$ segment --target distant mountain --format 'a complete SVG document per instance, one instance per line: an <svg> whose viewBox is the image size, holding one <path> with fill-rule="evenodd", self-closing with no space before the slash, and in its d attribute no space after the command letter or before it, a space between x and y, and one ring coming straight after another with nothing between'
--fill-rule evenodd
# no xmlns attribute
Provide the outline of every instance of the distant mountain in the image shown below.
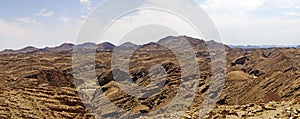
<svg viewBox="0 0 300 119"><path fill-rule="evenodd" d="M170 36L165 38L164 38L159 41L158 42L158 43L169 44L176 44L179 48L182 44L183 43L179 41L181 40L186 39L194 49L201 52L202 51L207 51L208 49L208 47L213 48L220 47L224 47L226 51L229 47L228 46L221 43L216 42L212 40L210 41L205 41L201 39L194 38L186 36L180 36L178 37ZM174 39L178 39L179 40L174 40Z"/></svg>
<svg viewBox="0 0 300 119"><path fill-rule="evenodd" d="M0 54L14 54L23 53L27 53L39 51L39 49L32 46L29 46L22 49L16 50L14 50L8 49L0 52Z"/></svg>
<svg viewBox="0 0 300 119"><path fill-rule="evenodd" d="M295 45L263 45L258 47L262 48L294 48L298 46Z"/></svg>
<svg viewBox="0 0 300 119"><path fill-rule="evenodd" d="M158 41L159 44L175 44L175 45L180 47L181 46L183 42L181 42L179 41L186 40L190 43L190 45L193 47L197 47L197 46L199 47L206 48L206 44L204 40L194 38L185 36L173 37L175 36L170 36L165 38L164 38Z"/></svg>
<svg viewBox="0 0 300 119"><path fill-rule="evenodd" d="M140 48L145 48L149 50L155 50L162 47L162 46L158 44L164 44L173 46L177 47L181 47L184 39L186 39L189 43L197 52L201 52L203 51L207 52L207 47L208 45L213 46L225 46L226 49L227 47L228 46L221 44L223 43L218 43L214 41L206 41L186 36L181 36L177 37L173 36L169 36L160 40L157 42L153 42L146 44L140 46L130 42L127 42L119 46L116 46L108 42L97 44L90 42L85 43L76 45L69 43L64 43L59 46L55 47L48 47L39 49L31 46L18 50L14 50L8 49L0 52L0 54L9 54L26 53L39 51L42 52L67 52L72 51L75 47L77 51L89 51L90 49L94 50L96 48L97 53L98 52L107 51L111 51L115 48L123 50L128 50Z"/></svg>
<svg viewBox="0 0 300 119"><path fill-rule="evenodd" d="M39 51L39 49L32 46L28 46L30 47L26 47L18 51L21 53L27 53Z"/></svg>
<svg viewBox="0 0 300 119"><path fill-rule="evenodd" d="M168 37L162 39L158 41L159 44L166 43L178 43L179 46L180 44L181 43L175 40L176 39L186 40L185 39L193 46L200 45L205 45L205 41L203 40L190 37L186 36L182 36L176 37L172 36L168 36Z"/></svg>
<svg viewBox="0 0 300 119"><path fill-rule="evenodd" d="M295 45L262 45L258 46L254 45L227 45L231 48L235 48L248 49L264 48L289 48L298 47Z"/></svg>
<svg viewBox="0 0 300 119"><path fill-rule="evenodd" d="M6 49L2 51L1 50L0 54L16 54L18 52L15 50L10 49Z"/></svg>
<svg viewBox="0 0 300 119"><path fill-rule="evenodd" d="M113 50L115 46L113 44L106 42L98 44L93 43L90 42L86 43L85 43L74 46L78 49L82 49L80 50L87 49L92 49L96 48L96 51L100 52L101 51L112 51L112 48Z"/></svg>
<svg viewBox="0 0 300 119"><path fill-rule="evenodd" d="M7 49L0 52L0 54L13 54L24 53L39 52L58 52L71 51L75 45L70 43L63 43L62 45L55 47L48 47L40 49L36 48L32 46L26 47L22 49L17 50Z"/></svg>
<svg viewBox="0 0 300 119"><path fill-rule="evenodd" d="M139 48L140 46L130 42L128 42L121 44L121 45L116 47L117 49L122 50L133 50Z"/></svg>
<svg viewBox="0 0 300 119"><path fill-rule="evenodd" d="M242 45L227 45L231 48L237 48L246 49L250 49L261 48L259 46L249 45L246 46Z"/></svg>
<svg viewBox="0 0 300 119"><path fill-rule="evenodd" d="M77 48L83 48L87 49L94 48L98 45L97 44L89 42L81 44L74 46Z"/></svg>
<svg viewBox="0 0 300 119"><path fill-rule="evenodd" d="M153 50L161 49L162 46L157 43L153 42L152 42L145 44L140 47L139 49L143 49L150 50L155 49Z"/></svg>
<svg viewBox="0 0 300 119"><path fill-rule="evenodd" d="M112 51L115 47L116 46L108 42L103 42L105 43L101 43L97 45L97 49L95 50L100 51Z"/></svg>
<svg viewBox="0 0 300 119"><path fill-rule="evenodd" d="M71 51L75 45L70 43L64 43L59 46L50 48L48 47L41 49L41 51L48 52L58 52Z"/></svg>

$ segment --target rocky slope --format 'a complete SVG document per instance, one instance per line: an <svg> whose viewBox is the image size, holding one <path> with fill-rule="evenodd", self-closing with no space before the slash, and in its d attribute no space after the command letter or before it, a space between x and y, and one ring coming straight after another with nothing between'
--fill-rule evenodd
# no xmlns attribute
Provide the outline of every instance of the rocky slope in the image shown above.
<svg viewBox="0 0 300 119"><path fill-rule="evenodd" d="M0 85L1 90L0 95L0 118L98 118L94 115L101 115L106 118L199 118L199 111L204 108L202 104L205 98L213 99L217 99L217 105L212 111L203 116L203 118L293 118L299 118L300 103L300 65L299 61L300 53L300 49L292 48L246 49L230 48L222 44L211 41L207 42L189 37L183 36L179 37L168 37L163 39L156 43L151 43L140 46L129 43L119 46L118 54L114 56L111 51L115 46L109 43L96 44L92 43L87 43L79 45L67 44L63 44L59 47L39 49L30 47L20 50L5 50L0 53L0 64L1 68L0 77L1 82ZM186 68L191 69L195 67L199 67L199 75L183 75L182 73L184 68L180 66L180 61L175 53L161 44L174 44L174 39L187 39L193 49L198 66L193 65ZM220 51L208 50L207 45L218 47L223 47L226 52L226 61L218 61L226 64L226 78L224 86L219 97L214 95L211 90L219 87L214 87L213 83L220 83L211 81L212 72L222 72L223 70L211 68L212 55L220 53ZM124 82L132 80L138 86L145 87L146 91L137 92L138 97L134 93L129 95L127 91L138 91L137 88L126 87L124 91L119 82ZM72 61L74 48L77 48L79 61L84 61L90 58L95 58L95 62L80 62ZM188 91L192 88L179 88L182 84L196 87L195 95L184 94L180 94L180 92ZM169 104L178 94L180 98L175 100L177 105L161 110ZM96 48L96 55L87 55L92 52L86 52L92 48ZM182 41L175 42L174 48L181 48ZM115 59L119 68L113 68L111 64ZM194 96L191 105L185 99ZM188 82L193 79L197 80L198 84ZM187 110L180 112L175 109L184 109L187 105ZM93 77L93 68L95 68L96 75ZM128 61L129 65L128 67L124 65ZM130 70L126 74L126 69ZM112 74L118 74L116 77Z"/></svg>

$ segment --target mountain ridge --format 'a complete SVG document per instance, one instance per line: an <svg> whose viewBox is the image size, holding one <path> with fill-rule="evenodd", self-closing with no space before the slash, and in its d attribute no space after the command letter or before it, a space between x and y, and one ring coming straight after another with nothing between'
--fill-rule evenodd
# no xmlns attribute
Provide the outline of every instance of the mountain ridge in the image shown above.
<svg viewBox="0 0 300 119"><path fill-rule="evenodd" d="M0 73L1 80L0 87L0 99L2 103L0 106L0 118L21 118L27 117L40 118L52 117L55 118L88 118L93 116L95 112L103 117L120 118L118 117L138 118L140 113L154 112L171 103L171 102L177 94L182 98L175 100L177 104L167 110L168 112L163 115L157 115L155 114L153 118L169 117L173 114L179 112L176 118L185 117L182 119L197 119L206 99L210 100L212 99L216 100L216 104L212 111L205 115L204 119L219 118L291 118L300 116L300 65L299 61L300 53L300 49L292 48L250 49L243 49L235 48L226 50L226 58L214 62L218 66L226 62L226 66L217 68L212 68L212 59L215 54L224 52L217 50L210 50L202 48L207 44L211 49L220 45L212 41L203 42L202 40L182 36L182 38L187 38L194 50L196 57L191 59L187 57L182 60L185 61L196 60L198 64L187 66L187 72L189 76L182 76L183 72L180 60L175 53L165 47L171 46L173 48L183 48L183 42L177 39L171 42L174 37L168 37L160 41L160 43L149 43L141 46L133 52L125 50L120 50L120 54L114 55L109 48L116 47L109 43L105 43L101 45L89 42L78 46L80 51L85 51L85 48L94 48L86 52L95 51L95 47L99 48L95 55L78 55L78 60L74 62L72 52L57 53L57 51L66 50L73 48L72 44L63 44L57 47L44 49L47 51L42 52L31 46L22 49L22 52L35 52L15 55L1 55L0 60L0 65L3 69ZM146 91L141 91L139 96L134 96L126 93L123 89L119 87L118 82L122 82L127 80L132 81L139 86L146 86ZM182 84L189 85L187 88L182 88L182 91L192 91L189 87L196 86L194 101L187 105L186 97L192 97L187 93L178 93ZM224 80L215 80L212 78L218 78L224 70L226 74L225 80L223 89L214 85L219 84ZM112 108L111 103L103 103L104 98L112 102L112 104L121 109L116 111ZM188 73L198 66L199 68L199 76ZM214 91L209 91L212 89L220 89L221 91L218 97ZM177 111L177 109L181 109L184 104L189 108L184 111ZM138 92L135 87L129 87L128 90ZM127 113L123 114L122 110L135 112L131 114ZM96 59L91 63L85 60L89 58ZM107 47L107 51L100 51L102 46ZM112 67L112 60L115 59L114 65L120 68ZM194 84L191 80L197 80L199 84ZM122 46L132 46L131 42ZM118 77L114 77L112 73L117 73ZM95 71L96 76L90 76ZM90 111L90 107L97 107ZM93 94L88 91L95 90ZM81 100L89 100L90 102L83 101ZM119 76L121 80L117 81ZM153 85L150 82L155 81ZM89 83L90 79L94 80ZM124 72L128 69L128 73Z"/></svg>
<svg viewBox="0 0 300 119"><path fill-rule="evenodd" d="M6 49L2 51L0 51L0 55L6 55L22 53L42 52L65 52L72 51L74 47L79 48L87 49L91 49L96 48L97 53L98 52L105 51L111 51L115 48L121 49L122 50L126 50L137 49L137 48L146 46L153 43L156 44L162 43L165 42L169 42L173 39L178 38L186 38L193 47L196 47L197 45L201 45L201 47L206 47L207 44L212 42L213 43L221 44L225 46L225 47L229 47L227 45L220 43L218 43L212 40L210 41L205 41L202 39L194 38L186 36L170 36L163 38L155 42L146 43L142 45L138 45L130 42L126 42L118 46L115 45L109 42L103 42L98 44L91 42L87 42L75 45L76 44L70 43L63 43L57 46L51 47L37 48L33 46L29 46L24 48L15 50L11 49Z"/></svg>
<svg viewBox="0 0 300 119"><path fill-rule="evenodd" d="M111 51L115 48L117 48L123 50L127 50L136 49L139 47L146 46L153 43L160 44L158 43L168 42L173 39L176 38L186 38L193 47L197 45L203 45L202 47L210 43L216 43L225 46L225 49L239 49L243 50L252 49L260 49L281 48L300 48L300 45L233 45L216 42L214 40L206 41L202 39L196 38L191 37L183 35L184 36L168 36L159 40L156 42L151 42L140 45L132 43L133 42L126 42L118 46L113 44L114 43L106 42L98 43L98 44L91 42L87 42L79 44L69 43L63 43L57 46L50 47L38 48L33 46L29 46L19 49L5 49L1 51L0 50L0 55L7 54L29 53L34 52L64 52L71 51L74 47L81 48L95 48L96 46L96 51L100 52L101 51Z"/></svg>

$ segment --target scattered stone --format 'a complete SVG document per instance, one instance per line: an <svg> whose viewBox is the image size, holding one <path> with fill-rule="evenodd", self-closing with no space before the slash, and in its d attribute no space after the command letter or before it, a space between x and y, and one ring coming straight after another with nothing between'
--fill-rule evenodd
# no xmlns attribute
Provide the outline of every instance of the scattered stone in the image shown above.
<svg viewBox="0 0 300 119"><path fill-rule="evenodd" d="M263 108L266 110L276 110L276 107L274 103L268 103L264 105L263 104Z"/></svg>
<svg viewBox="0 0 300 119"><path fill-rule="evenodd" d="M247 57L246 56L242 56L234 60L231 64L233 66L240 65L244 65L246 62L247 61Z"/></svg>
<svg viewBox="0 0 300 119"><path fill-rule="evenodd" d="M139 105L135 107L131 110L135 113L140 112L145 113L150 111L150 108L147 106L143 105Z"/></svg>
<svg viewBox="0 0 300 119"><path fill-rule="evenodd" d="M291 108L289 107L290 108L286 108L286 114L287 116L291 116L292 112L291 114Z"/></svg>
<svg viewBox="0 0 300 119"><path fill-rule="evenodd" d="M295 110L298 111L296 112L300 113L300 108L299 108Z"/></svg>

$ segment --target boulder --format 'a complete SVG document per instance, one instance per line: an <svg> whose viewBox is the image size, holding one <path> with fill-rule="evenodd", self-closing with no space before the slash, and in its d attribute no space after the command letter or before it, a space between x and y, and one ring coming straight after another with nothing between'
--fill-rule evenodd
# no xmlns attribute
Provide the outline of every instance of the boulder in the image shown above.
<svg viewBox="0 0 300 119"><path fill-rule="evenodd" d="M249 59L245 56L241 56L243 57L240 57L234 60L231 64L233 66L239 65L243 65L247 63L245 62Z"/></svg>

